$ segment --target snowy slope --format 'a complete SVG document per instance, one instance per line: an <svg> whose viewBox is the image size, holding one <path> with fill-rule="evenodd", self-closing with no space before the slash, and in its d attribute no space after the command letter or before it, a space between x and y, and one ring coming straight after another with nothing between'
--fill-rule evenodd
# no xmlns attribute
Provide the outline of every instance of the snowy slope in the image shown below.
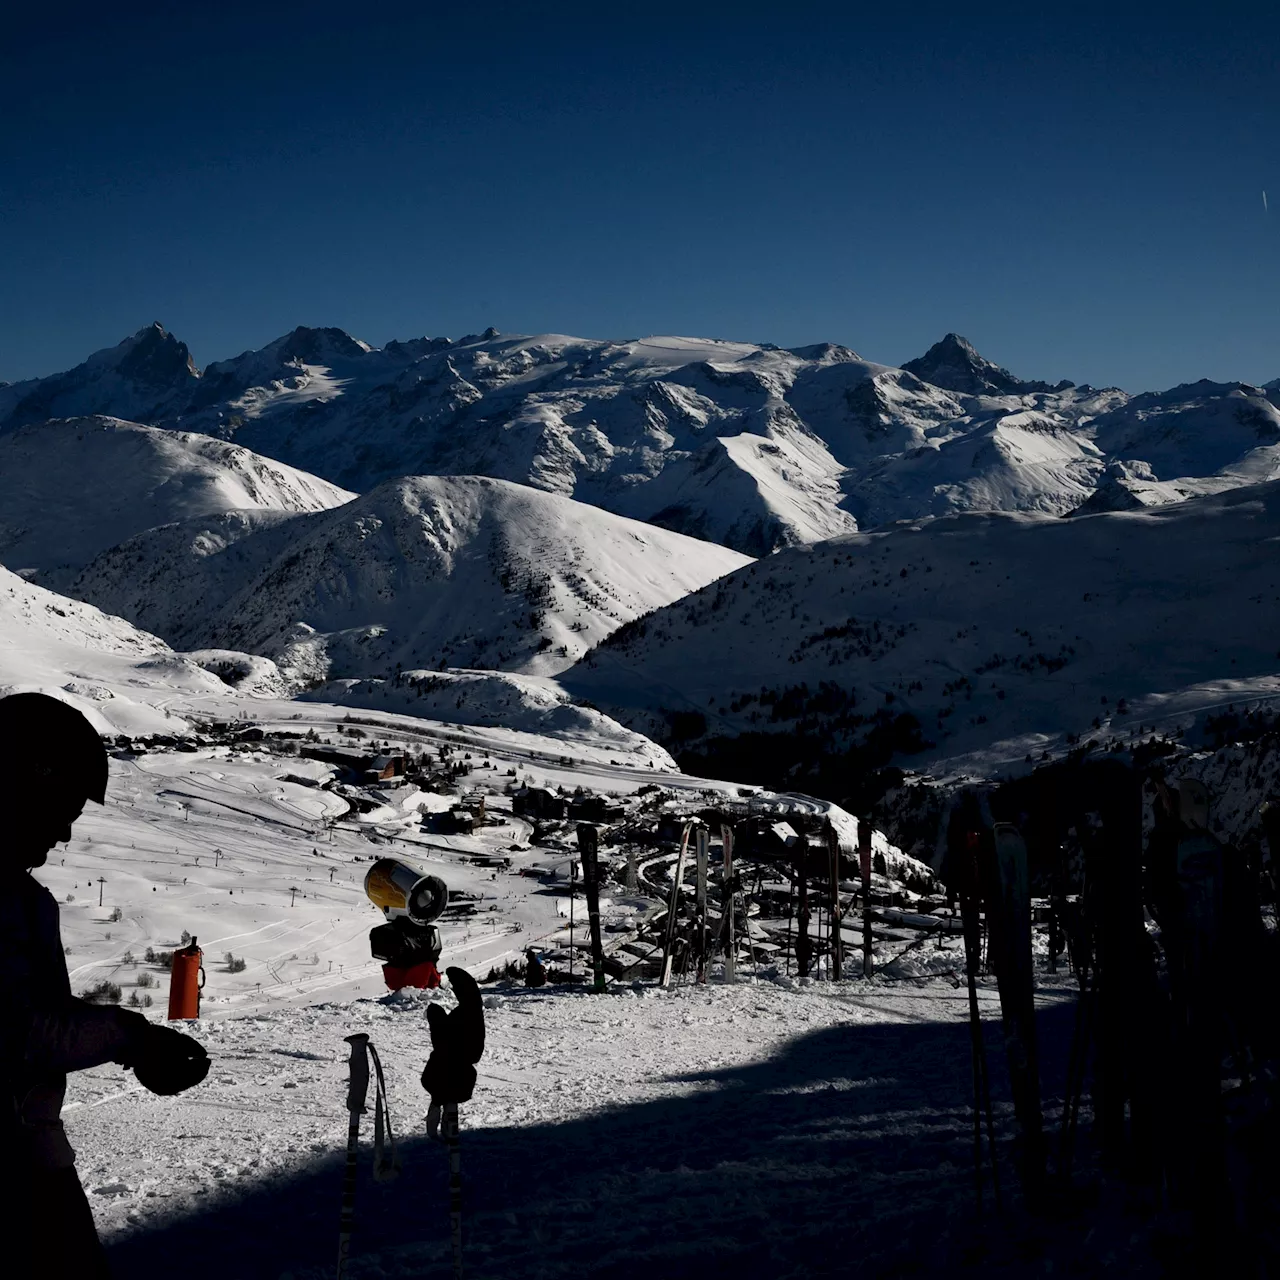
<svg viewBox="0 0 1280 1280"><path fill-rule="evenodd" d="M943 979L918 987L850 981L835 986L748 978L733 986L628 989L604 999L579 990L485 990L486 1046L474 1099L460 1110L465 1274L513 1280L554 1280L593 1273L617 1280L875 1275L966 1274L980 1247L986 1272L1020 1280L1045 1271L1046 1256L1067 1273L1152 1277L1148 1230L1131 1216L1096 1230L1095 1215L1037 1229L1033 1248L997 1225L975 1225L968 1106L966 996ZM111 1067L73 1084L76 1107L66 1118L115 1266L122 1275L153 1275L179 1254L189 1280L325 1280L333 1271L345 1141L346 1035L367 1033L384 1062L404 1172L388 1185L371 1182L371 1117L361 1127L360 1179L349 1268L353 1280L421 1280L451 1275L447 1151L426 1137L419 1077L427 1050L426 998L283 1007L194 1027L216 1064L202 1089L168 1101L128 1092L131 1078ZM1072 1009L1069 993L1056 984L1038 995L1047 1092L1057 1103ZM1006 1151L1013 1124L1002 1055L993 1026L988 1051L1006 1197L1017 1185ZM999 1024L994 988L980 983L982 1016Z"/></svg>
<svg viewBox="0 0 1280 1280"><path fill-rule="evenodd" d="M395 668L485 667L541 673L561 670L619 625L674 600L747 562L743 555L528 487L480 477L413 477L391 482L337 510L283 519L276 513L238 513L154 530L101 555L75 582L74 594L147 626L184 648L219 647L266 654L307 679L389 675Z"/></svg>
<svg viewBox="0 0 1280 1280"><path fill-rule="evenodd" d="M910 452L878 459L848 483L848 505L864 527L897 520L981 510L1061 514L1075 508L1093 496L1104 462L1098 449L1087 437L1040 412L1025 410L995 416L972 430L926 444Z"/></svg>
<svg viewBox="0 0 1280 1280"><path fill-rule="evenodd" d="M43 579L59 585L101 551L153 526L240 509L300 512L325 510L349 502L354 495L331 484L233 444L192 433L165 430L102 416L51 420L0 436L0 560L12 570L39 570Z"/></svg>
<svg viewBox="0 0 1280 1280"><path fill-rule="evenodd" d="M1126 737L1145 720L1190 717L1196 709L1249 696L1274 696L1279 685L1280 569L1270 548L1280 532L1280 484L1267 484L1153 509L1060 520L1028 516L968 514L855 535L778 553L620 631L560 678L566 688L645 731L695 742L753 732L830 737L832 750L880 734L886 747L922 746L919 763L986 751L1006 763L1062 742L1067 734Z"/></svg>
<svg viewBox="0 0 1280 1280"><path fill-rule="evenodd" d="M668 771L676 768L668 752L647 738L628 730L596 709L575 704L553 679L504 672L454 670L404 670L387 679L333 680L301 695L303 700L393 713L448 723L499 729L508 734L535 735L572 742L576 751L588 744Z"/></svg>
<svg viewBox="0 0 1280 1280"><path fill-rule="evenodd" d="M51 692L83 710L101 733L167 731L171 726L167 706L179 693L199 697L225 690L224 684L194 661L171 652L164 641L94 607L47 591L0 567L0 696L30 690Z"/></svg>
<svg viewBox="0 0 1280 1280"><path fill-rule="evenodd" d="M1105 454L1121 459L1140 459L1150 465L1158 479L1169 480L1184 476L1204 476L1222 471L1257 448L1280 444L1280 411L1263 390L1240 383L1217 384L1204 380L1197 383L1176 387L1166 392L1140 395L1110 413L1101 415L1092 423L1094 440Z"/></svg>
<svg viewBox="0 0 1280 1280"><path fill-rule="evenodd" d="M785 545L815 541L858 528L854 518L841 509L840 467L818 440L796 435L789 440L744 433L713 439L689 457L669 462L655 479L613 499L612 506L657 525L759 556Z"/></svg>

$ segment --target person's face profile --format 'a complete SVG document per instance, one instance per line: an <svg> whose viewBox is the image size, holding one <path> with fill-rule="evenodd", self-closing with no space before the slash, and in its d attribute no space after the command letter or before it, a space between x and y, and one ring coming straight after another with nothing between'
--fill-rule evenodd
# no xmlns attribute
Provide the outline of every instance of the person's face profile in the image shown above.
<svg viewBox="0 0 1280 1280"><path fill-rule="evenodd" d="M46 797L30 796L20 800L10 828L9 838L6 842L7 862L30 870L44 865L49 852L58 844L71 840L73 826L82 814L86 800L71 794Z"/></svg>

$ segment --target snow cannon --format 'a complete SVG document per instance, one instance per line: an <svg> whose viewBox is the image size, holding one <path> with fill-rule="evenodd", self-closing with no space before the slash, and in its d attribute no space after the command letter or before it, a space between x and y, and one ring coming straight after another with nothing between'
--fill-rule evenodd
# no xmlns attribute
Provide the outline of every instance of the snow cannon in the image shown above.
<svg viewBox="0 0 1280 1280"><path fill-rule="evenodd" d="M173 952L171 960L171 977L167 1020L199 1019L200 993L204 985L205 973L202 963L203 951L197 944L197 938L191 937L189 945Z"/></svg>
<svg viewBox="0 0 1280 1280"><path fill-rule="evenodd" d="M370 901L383 912L386 922L370 931L369 939L372 958L382 962L385 981L392 992L406 987L431 989L441 985L441 976L436 966L442 947L439 930L432 922L441 915L448 903L448 888L441 879L397 859L383 858L372 864L365 878L365 892Z"/></svg>

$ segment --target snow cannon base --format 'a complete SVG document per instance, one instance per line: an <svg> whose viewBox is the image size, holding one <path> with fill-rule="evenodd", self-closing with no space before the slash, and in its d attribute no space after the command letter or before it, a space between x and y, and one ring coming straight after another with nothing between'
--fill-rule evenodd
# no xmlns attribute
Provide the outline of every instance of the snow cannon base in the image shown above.
<svg viewBox="0 0 1280 1280"><path fill-rule="evenodd" d="M428 990L438 988L442 981L441 975L433 962L424 961L405 968L386 963L382 967L385 981L389 989L394 992L406 987Z"/></svg>

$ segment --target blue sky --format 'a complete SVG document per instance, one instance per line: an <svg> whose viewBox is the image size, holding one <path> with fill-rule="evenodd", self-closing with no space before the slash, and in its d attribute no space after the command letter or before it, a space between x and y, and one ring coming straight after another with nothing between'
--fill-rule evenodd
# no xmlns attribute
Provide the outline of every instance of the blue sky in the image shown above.
<svg viewBox="0 0 1280 1280"><path fill-rule="evenodd" d="M618 338L671 331L779 343L839 340L871 358L900 364L952 329L1022 376L1150 389L1204 376L1262 381L1280 376L1280 78L1275 73L1280 17L1230 5L1158 12L1151 6L883 6L869 13L841 5L510 5L223 3L58 6L8 22L0 71L0 380L63 369L157 318L186 342L201 365L262 344L299 324L335 324L371 342L484 329Z"/></svg>

